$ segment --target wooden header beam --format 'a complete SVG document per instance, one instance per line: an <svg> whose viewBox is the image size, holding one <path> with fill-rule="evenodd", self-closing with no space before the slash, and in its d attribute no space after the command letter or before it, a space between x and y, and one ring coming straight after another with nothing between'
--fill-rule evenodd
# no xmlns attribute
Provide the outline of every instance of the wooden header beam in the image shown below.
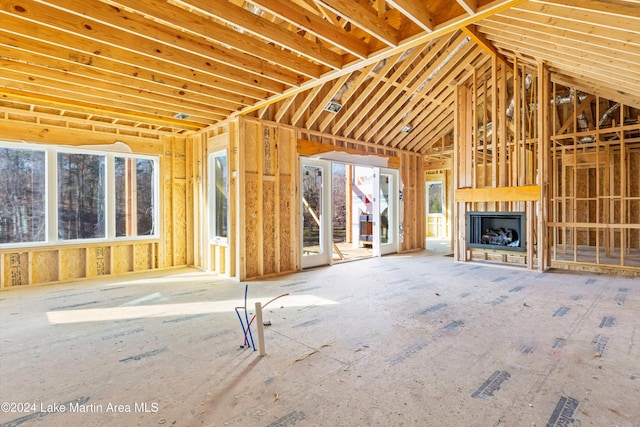
<svg viewBox="0 0 640 427"><path fill-rule="evenodd" d="M539 185L528 185L526 186L498 187L499 188L467 188L457 189L455 194L456 202L502 202L525 201L540 201L540 189Z"/></svg>
<svg viewBox="0 0 640 427"><path fill-rule="evenodd" d="M354 149L305 140L298 140L297 145L297 152L301 155L312 156L326 153L335 152L347 153L350 154L364 156L370 156L382 158L387 160L387 167L398 169L400 168L400 158Z"/></svg>

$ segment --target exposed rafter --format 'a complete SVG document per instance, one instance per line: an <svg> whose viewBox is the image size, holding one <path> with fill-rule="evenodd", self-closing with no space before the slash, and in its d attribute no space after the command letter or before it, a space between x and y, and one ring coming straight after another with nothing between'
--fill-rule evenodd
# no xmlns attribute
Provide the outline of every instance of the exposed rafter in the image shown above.
<svg viewBox="0 0 640 427"><path fill-rule="evenodd" d="M0 107L30 115L35 123L42 114L76 117L105 126L142 128L158 133L185 134L215 125L235 115L242 114L411 151L423 152L438 138L453 129L453 103L455 88L474 68L492 58L508 69L515 60L535 66L543 61L554 77L578 87L588 85L588 92L637 106L640 95L640 0L472 0L371 0L84 0L15 0L0 3ZM344 105L337 114L323 110L329 99ZM469 36L472 42L451 56L459 37ZM409 120L414 130L408 134L398 131Z"/></svg>

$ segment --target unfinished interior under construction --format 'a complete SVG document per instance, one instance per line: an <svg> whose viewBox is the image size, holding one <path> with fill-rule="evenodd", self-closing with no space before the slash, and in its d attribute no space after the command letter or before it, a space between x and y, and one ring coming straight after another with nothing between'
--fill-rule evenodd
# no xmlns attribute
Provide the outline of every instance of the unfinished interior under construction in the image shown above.
<svg viewBox="0 0 640 427"><path fill-rule="evenodd" d="M323 269L342 272L331 280L375 281L375 263L394 263L401 284L407 268L422 269L411 257L445 254L436 264L455 283L455 268L479 268L501 277L508 273L549 279L555 273L581 282L586 275L630 281L617 290L638 314L636 276L640 275L640 0L373 0L363 1L323 0L13 0L0 2L0 286L10 302L17 295L45 295L46 289L73 283L80 288L146 275L169 276L188 268L230 283L248 282L254 289L305 274L309 281ZM294 411L265 423L229 413L224 420L253 425L322 425L322 416ZM393 420L384 414L377 418L332 419L333 425L412 424L414 419ZM618 425L640 425L638 409L617 409ZM634 326L629 329L627 357L638 357ZM496 385L517 375L497 368ZM356 279L342 264L358 258L352 269L360 271ZM640 392L636 376L625 390ZM7 426L19 417L0 413ZM3 383L0 398L12 400ZM456 425L439 417L433 425ZM573 403L565 396L567 412Z"/></svg>

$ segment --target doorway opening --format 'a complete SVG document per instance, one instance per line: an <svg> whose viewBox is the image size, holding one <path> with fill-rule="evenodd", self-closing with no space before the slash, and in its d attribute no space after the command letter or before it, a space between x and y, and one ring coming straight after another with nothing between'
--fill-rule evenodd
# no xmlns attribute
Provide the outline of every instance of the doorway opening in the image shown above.
<svg viewBox="0 0 640 427"><path fill-rule="evenodd" d="M373 168L357 166L343 163L332 162L332 189L331 194L332 200L331 204L332 210L332 262L340 262L373 256L373 193L372 184L374 172Z"/></svg>
<svg viewBox="0 0 640 427"><path fill-rule="evenodd" d="M305 158L301 160L302 206L302 267L305 268L353 260L397 252L398 232L397 220L398 192L397 171L342 162Z"/></svg>

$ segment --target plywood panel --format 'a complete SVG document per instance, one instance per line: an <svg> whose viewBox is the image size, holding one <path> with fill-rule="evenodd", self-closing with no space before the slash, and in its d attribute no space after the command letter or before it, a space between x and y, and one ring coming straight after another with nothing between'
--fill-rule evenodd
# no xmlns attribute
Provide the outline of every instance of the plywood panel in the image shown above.
<svg viewBox="0 0 640 427"><path fill-rule="evenodd" d="M34 251L32 254L32 262L34 267L32 273L32 280L34 284L53 282L60 280L58 271L59 265L58 254L58 250L53 250L49 251Z"/></svg>
<svg viewBox="0 0 640 427"><path fill-rule="evenodd" d="M65 248L59 250L60 262L60 269L59 280L67 280L80 278L86 276L86 250L83 248Z"/></svg>
<svg viewBox="0 0 640 427"><path fill-rule="evenodd" d="M29 284L28 279L28 254L25 252L4 252L3 274L4 272L2 279L4 287L22 286ZM57 264L55 270L57 273Z"/></svg>
<svg viewBox="0 0 640 427"><path fill-rule="evenodd" d="M134 271L142 271L147 270L152 268L152 245L148 243L138 243L134 245Z"/></svg>
<svg viewBox="0 0 640 427"><path fill-rule="evenodd" d="M163 189L163 200L162 207L164 205L162 217L162 233L164 237L162 244L163 243L165 259L163 259L163 266L173 266L174 264L173 256L174 252L174 222L173 199L173 181L169 173L166 171L164 172L165 178Z"/></svg>
<svg viewBox="0 0 640 427"><path fill-rule="evenodd" d="M262 128L262 151L261 155L262 159L262 174L265 176L275 176L279 171L278 164L279 164L278 160L277 137L278 130L275 126L263 125Z"/></svg>
<svg viewBox="0 0 640 427"><path fill-rule="evenodd" d="M261 243L261 230L259 229L258 214L259 209L257 197L258 191L258 187L257 176L249 174L246 178L245 189L247 195L246 199L246 214L244 231L245 239L245 245L246 253L245 264L246 278L256 277L260 275L259 250L259 246Z"/></svg>
<svg viewBox="0 0 640 427"><path fill-rule="evenodd" d="M172 187L173 191L173 231L172 235L175 240L173 244L175 265L186 265L187 259L187 251L186 247L187 241L187 221L192 221L192 218L187 217L186 196L186 182L182 181L175 181Z"/></svg>
<svg viewBox="0 0 640 427"><path fill-rule="evenodd" d="M286 128L282 128L278 130L277 146L278 154L278 165L280 176L291 176L296 172L293 170L295 155L296 136L294 130Z"/></svg>
<svg viewBox="0 0 640 427"><path fill-rule="evenodd" d="M187 162L186 143L183 138L176 138L173 145L173 172L174 178L179 179L185 179L187 175Z"/></svg>
<svg viewBox="0 0 640 427"><path fill-rule="evenodd" d="M263 274L270 274L278 272L278 266L276 262L279 251L279 247L276 245L277 241L276 233L279 229L279 224L276 223L276 215L277 211L276 200L276 191L274 182L265 180L262 186L263 208L262 237L263 259Z"/></svg>
<svg viewBox="0 0 640 427"><path fill-rule="evenodd" d="M129 244L123 245L117 245L113 247L114 258L113 261L113 266L114 274L117 274L131 272L134 270L133 265L133 245Z"/></svg>
<svg viewBox="0 0 640 427"><path fill-rule="evenodd" d="M258 172L259 156L259 151L262 147L260 133L261 125L252 121L246 121L241 122L245 125L244 132L244 141L240 141L243 143L244 159L244 172Z"/></svg>
<svg viewBox="0 0 640 427"><path fill-rule="evenodd" d="M295 214L294 209L295 203L293 189L293 184L290 177L286 176L281 178L279 192L280 190L280 225L279 229L280 257L280 271L290 271L294 269L294 249L297 245L290 225Z"/></svg>
<svg viewBox="0 0 640 427"><path fill-rule="evenodd" d="M107 275L111 274L111 248L107 246L108 247L101 247L91 248L95 254L95 271L96 275Z"/></svg>

